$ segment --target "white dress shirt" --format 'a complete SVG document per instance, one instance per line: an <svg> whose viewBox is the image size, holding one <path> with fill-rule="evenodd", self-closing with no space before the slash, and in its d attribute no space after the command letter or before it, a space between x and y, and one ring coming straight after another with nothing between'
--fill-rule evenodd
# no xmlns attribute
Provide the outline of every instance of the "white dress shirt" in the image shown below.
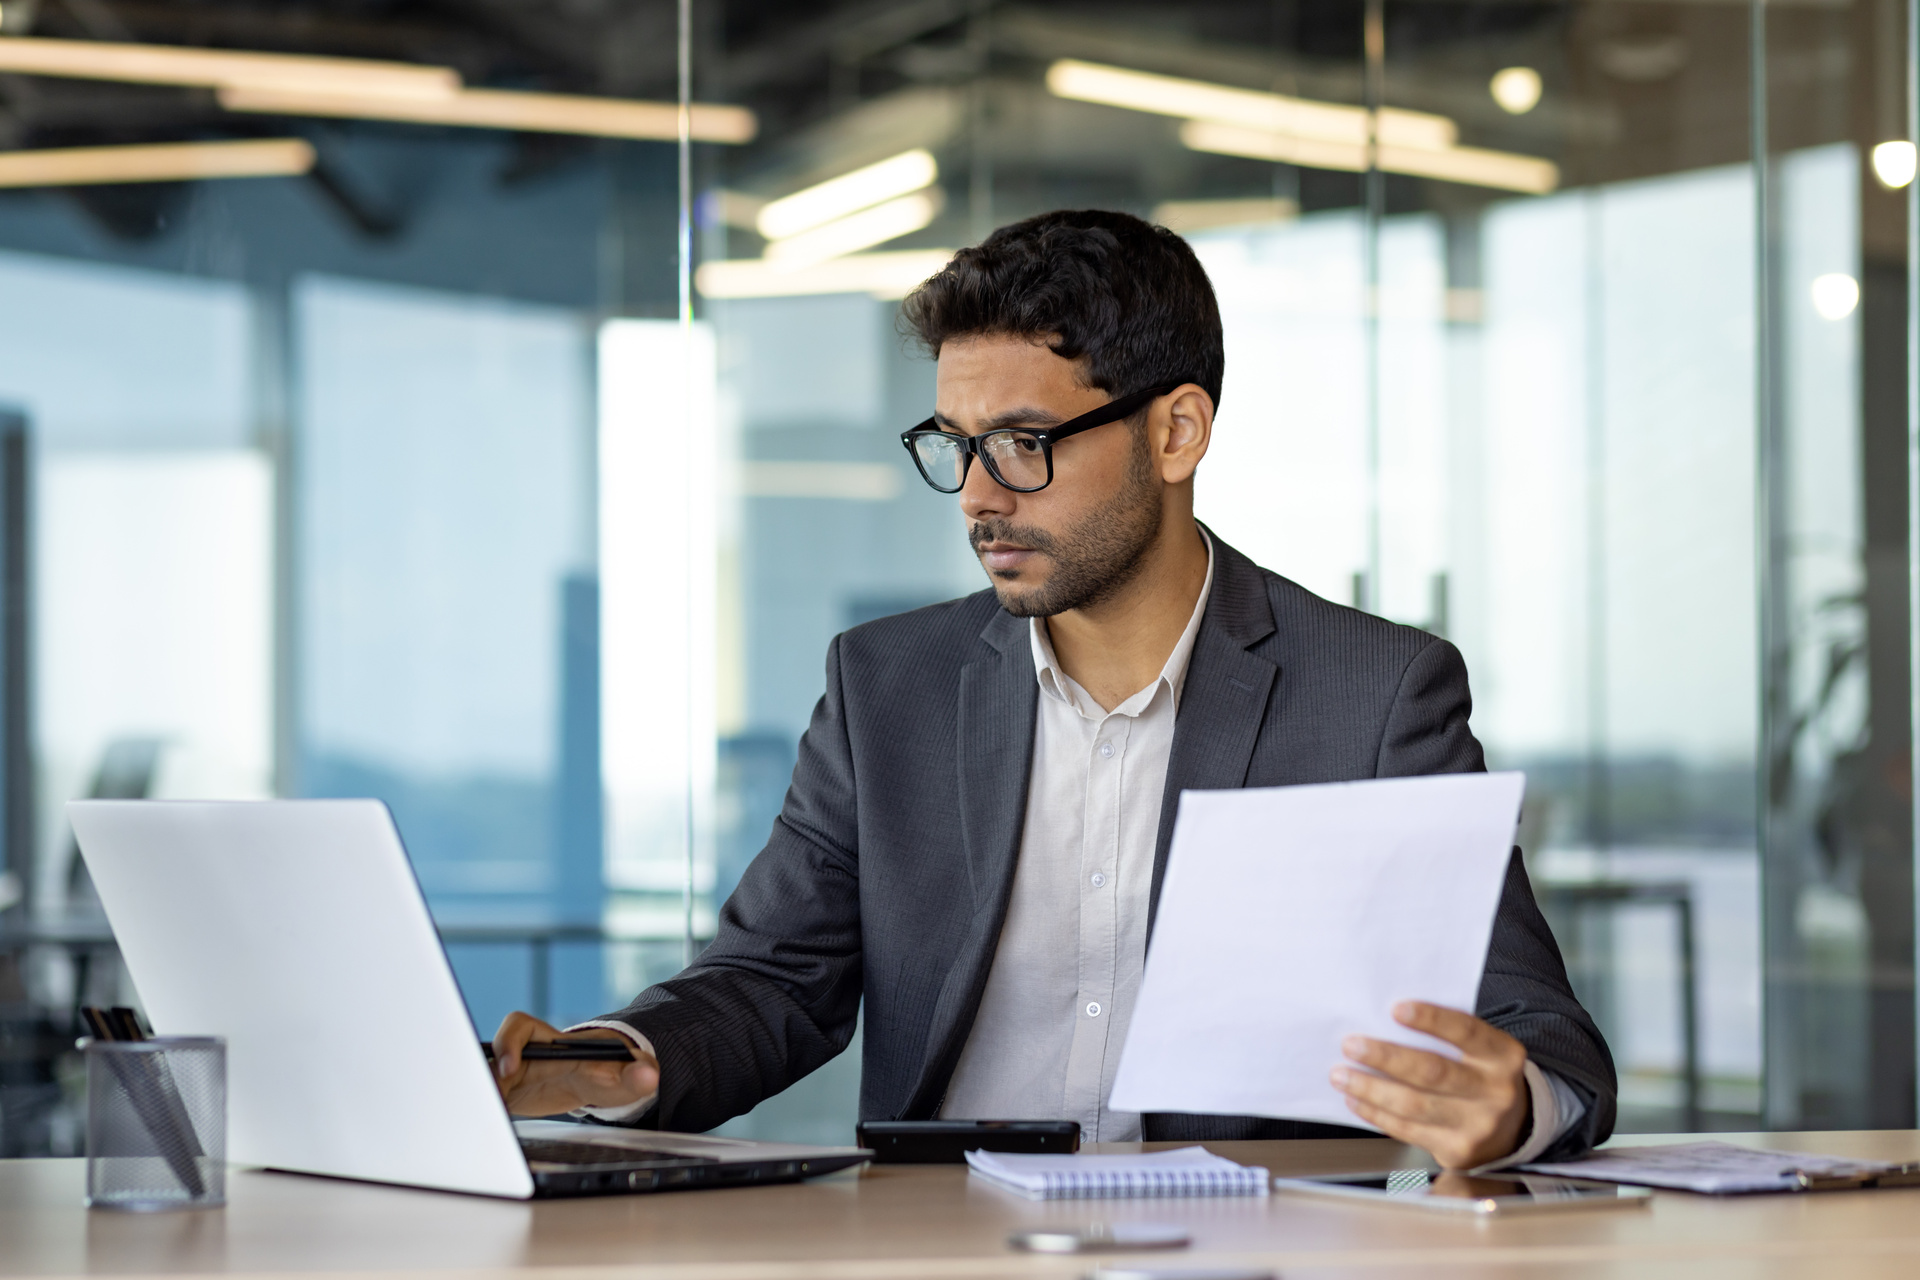
<svg viewBox="0 0 1920 1280"><path fill-rule="evenodd" d="M1039 691L1029 795L1008 911L977 1015L939 1110L943 1118L1077 1120L1087 1141L1129 1141L1141 1138L1141 1117L1106 1107L1144 967L1153 865L1162 799L1181 691L1213 581L1213 546L1208 538L1208 570L1191 617L1156 679L1108 712L1058 666L1044 619L1031 619L1030 640ZM1497 1166L1533 1160L1584 1115L1583 1101L1563 1082L1529 1062L1526 1067L1534 1124L1526 1142ZM624 1108L584 1108L578 1113L611 1122L632 1121L653 1106L653 1095ZM652 1053L646 1037L617 1020L594 1020L569 1030L602 1027L622 1032Z"/></svg>
<svg viewBox="0 0 1920 1280"><path fill-rule="evenodd" d="M1030 641L1040 691L1028 799L1009 908L980 1006L941 1108L945 1118L1076 1119L1087 1141L1137 1141L1141 1135L1139 1114L1111 1112L1106 1105L1144 967L1149 899L1162 793L1172 746L1178 700L1213 578L1210 542L1207 576L1191 617L1156 679L1108 712L1057 664L1044 618L1031 620Z"/></svg>

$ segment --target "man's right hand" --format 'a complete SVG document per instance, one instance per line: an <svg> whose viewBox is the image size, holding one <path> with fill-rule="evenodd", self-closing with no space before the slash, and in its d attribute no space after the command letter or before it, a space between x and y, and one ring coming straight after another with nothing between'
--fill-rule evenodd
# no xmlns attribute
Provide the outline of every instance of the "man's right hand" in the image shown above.
<svg viewBox="0 0 1920 1280"><path fill-rule="evenodd" d="M657 1060L619 1032L604 1028L588 1028L564 1034L567 1039L592 1038L613 1039L629 1046L635 1060L630 1063L595 1061L524 1061L520 1049L530 1042L549 1042L560 1038L563 1034L545 1022L516 1010L505 1018L493 1040L496 1080L510 1113L521 1116L556 1116L584 1106L606 1108L630 1105L657 1092L660 1072Z"/></svg>

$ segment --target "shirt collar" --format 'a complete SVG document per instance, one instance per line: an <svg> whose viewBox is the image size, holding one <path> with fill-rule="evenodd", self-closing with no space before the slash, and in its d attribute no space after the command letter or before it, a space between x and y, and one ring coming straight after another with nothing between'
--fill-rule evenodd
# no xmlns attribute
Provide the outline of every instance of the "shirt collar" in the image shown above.
<svg viewBox="0 0 1920 1280"><path fill-rule="evenodd" d="M1207 549L1207 572L1191 616L1158 677L1114 709L1115 714L1137 715L1149 704L1155 691L1163 684L1168 688L1176 713L1199 628L1209 599L1214 568L1214 550L1211 538L1204 526L1199 526ZM1030 643L1037 678L1042 695L1056 698L1084 715L1104 715L1095 701L1058 666L1044 617L1030 618Z"/></svg>

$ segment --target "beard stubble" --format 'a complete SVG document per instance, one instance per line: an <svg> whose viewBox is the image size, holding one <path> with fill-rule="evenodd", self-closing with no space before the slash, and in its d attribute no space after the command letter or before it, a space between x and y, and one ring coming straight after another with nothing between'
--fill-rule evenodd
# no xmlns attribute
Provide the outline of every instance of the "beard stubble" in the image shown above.
<svg viewBox="0 0 1920 1280"><path fill-rule="evenodd" d="M1043 584L1023 590L1017 581L1007 582L988 572L1002 607L1016 617L1045 617L1098 605L1118 592L1138 575L1150 548L1160 532L1162 511L1153 480L1147 431L1133 429L1134 446L1126 479L1120 490L1065 533L1056 535L1035 527L1002 520L976 521L969 526L968 538L977 555L985 542L1006 541L1030 548L1050 560L1053 569Z"/></svg>

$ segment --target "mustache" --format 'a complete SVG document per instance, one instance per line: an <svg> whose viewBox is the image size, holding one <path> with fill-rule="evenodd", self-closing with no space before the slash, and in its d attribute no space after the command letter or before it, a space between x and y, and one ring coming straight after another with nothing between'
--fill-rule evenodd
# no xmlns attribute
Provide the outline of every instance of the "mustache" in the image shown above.
<svg viewBox="0 0 1920 1280"><path fill-rule="evenodd" d="M1009 542L1043 554L1054 555L1057 543L1052 535L1040 528L1015 524L1009 521L988 519L969 523L968 538L971 547L978 555L986 544L993 542Z"/></svg>

